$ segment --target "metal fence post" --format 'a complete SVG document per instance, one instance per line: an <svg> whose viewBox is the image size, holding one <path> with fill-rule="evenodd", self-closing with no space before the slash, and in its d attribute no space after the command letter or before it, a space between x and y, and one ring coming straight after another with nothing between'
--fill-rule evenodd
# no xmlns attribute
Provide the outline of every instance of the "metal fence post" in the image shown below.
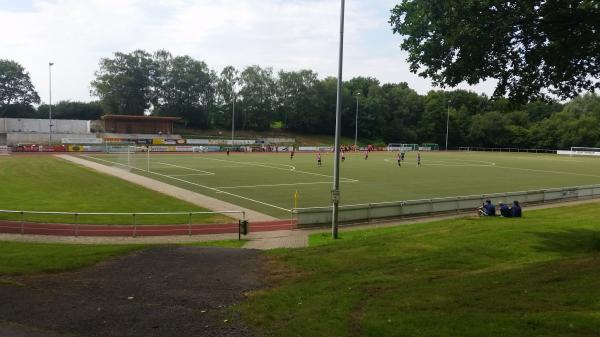
<svg viewBox="0 0 600 337"><path fill-rule="evenodd" d="M24 235L24 213L23 211L19 212L21 213L21 234Z"/></svg>
<svg viewBox="0 0 600 337"><path fill-rule="evenodd" d="M133 219L133 224L134 228L133 233L133 237L136 237L137 231L136 214L134 213L132 213Z"/></svg>
<svg viewBox="0 0 600 337"><path fill-rule="evenodd" d="M79 226L78 217L78 213L74 213L75 221L75 236L78 237L79 233Z"/></svg>
<svg viewBox="0 0 600 337"><path fill-rule="evenodd" d="M188 234L190 237L192 233L191 230L192 214L190 211L188 221Z"/></svg>

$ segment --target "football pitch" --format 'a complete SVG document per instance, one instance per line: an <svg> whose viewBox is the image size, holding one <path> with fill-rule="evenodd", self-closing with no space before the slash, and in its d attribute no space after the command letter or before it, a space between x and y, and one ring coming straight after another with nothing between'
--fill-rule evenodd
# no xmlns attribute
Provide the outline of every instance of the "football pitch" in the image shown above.
<svg viewBox="0 0 600 337"><path fill-rule="evenodd" d="M407 153L405 160L398 166L395 153L379 152L370 154L366 161L363 153L347 153L345 162L341 163L341 204L346 205L506 192L595 184L600 183L600 158L573 157L543 154L486 152L422 152L422 165L418 167L416 161L416 153ZM297 208L329 205L332 185L333 153L322 153L323 165L318 167L315 153L296 153L292 161L288 153L233 153L229 156L220 153L170 154L151 153L148 161L146 153L138 153L127 159L127 154L88 154L81 157L108 165L120 167L177 186L280 218L289 218L291 209L295 207L294 194L298 195Z"/></svg>

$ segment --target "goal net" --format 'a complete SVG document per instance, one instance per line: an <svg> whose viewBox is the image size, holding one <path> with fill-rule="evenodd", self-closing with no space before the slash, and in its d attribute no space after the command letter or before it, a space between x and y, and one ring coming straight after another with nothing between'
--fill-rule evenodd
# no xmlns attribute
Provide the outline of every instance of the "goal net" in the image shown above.
<svg viewBox="0 0 600 337"><path fill-rule="evenodd" d="M439 145L435 143L423 143L419 148L420 151L439 151Z"/></svg>
<svg viewBox="0 0 600 337"><path fill-rule="evenodd" d="M570 156L600 156L600 148L592 147L571 147L570 152Z"/></svg>
<svg viewBox="0 0 600 337"><path fill-rule="evenodd" d="M106 147L106 153L110 154L110 161L114 163L116 167L128 170L133 170L150 171L150 152L148 147L128 145L111 145Z"/></svg>

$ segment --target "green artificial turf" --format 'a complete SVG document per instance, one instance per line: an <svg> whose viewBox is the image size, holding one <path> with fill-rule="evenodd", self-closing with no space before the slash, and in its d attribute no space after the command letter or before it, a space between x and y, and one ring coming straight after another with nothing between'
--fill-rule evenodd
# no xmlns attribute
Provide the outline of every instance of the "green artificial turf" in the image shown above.
<svg viewBox="0 0 600 337"><path fill-rule="evenodd" d="M11 210L44 211L77 212L176 212L207 211L207 210L188 203L113 177L96 172L60 159L49 156L23 156L16 155L0 157L0 209ZM64 222L93 223L120 224L133 224L132 215L94 216L79 215L76 220L74 216L54 215L26 215L24 220L35 221ZM136 215L136 224L160 224L189 223L188 215L150 216ZM228 221L223 215L193 215L192 223L210 223ZM21 220L20 215L0 214L0 219Z"/></svg>
<svg viewBox="0 0 600 337"><path fill-rule="evenodd" d="M273 288L255 293L250 300L239 308L248 322L254 326L260 336L483 336L598 336L600 322L600 203L527 212L524 218L468 218L353 232L342 231L340 240L332 241L327 233L310 236L311 248L296 250L278 250L270 253Z"/></svg>
<svg viewBox="0 0 600 337"><path fill-rule="evenodd" d="M397 166L395 153L380 152L370 154L367 161L362 153L347 153L345 162L341 164L341 203L345 205L467 195L529 190L534 189L595 184L600 183L600 159L590 158L521 153L443 152L422 152L422 166L417 168L415 152L408 153L402 167ZM318 167L314 153L297 153L292 161L288 153L232 153L229 157L224 154L205 153L185 154L159 154L151 153L150 158L151 173L145 172L147 165L145 154L137 154L132 161L138 169L133 172L280 218L290 218L290 209L294 207L294 193L298 192L298 207L329 206L332 186L333 158L332 153L322 153L323 167ZM84 157L107 165L122 166L126 161L125 155L98 154Z"/></svg>

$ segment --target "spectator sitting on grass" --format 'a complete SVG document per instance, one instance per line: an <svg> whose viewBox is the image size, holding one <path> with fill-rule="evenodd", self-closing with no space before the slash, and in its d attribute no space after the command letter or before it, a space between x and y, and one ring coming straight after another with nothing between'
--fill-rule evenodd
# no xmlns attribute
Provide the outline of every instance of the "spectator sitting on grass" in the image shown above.
<svg viewBox="0 0 600 337"><path fill-rule="evenodd" d="M518 201L515 200L511 209L511 213L512 217L521 217L522 215L522 211Z"/></svg>
<svg viewBox="0 0 600 337"><path fill-rule="evenodd" d="M480 207L478 209L478 214L481 216L495 216L495 206L492 204L490 200L486 200L484 204Z"/></svg>
<svg viewBox="0 0 600 337"><path fill-rule="evenodd" d="M511 209L507 205L502 202L499 202L500 212L500 216L505 217L512 217Z"/></svg>

